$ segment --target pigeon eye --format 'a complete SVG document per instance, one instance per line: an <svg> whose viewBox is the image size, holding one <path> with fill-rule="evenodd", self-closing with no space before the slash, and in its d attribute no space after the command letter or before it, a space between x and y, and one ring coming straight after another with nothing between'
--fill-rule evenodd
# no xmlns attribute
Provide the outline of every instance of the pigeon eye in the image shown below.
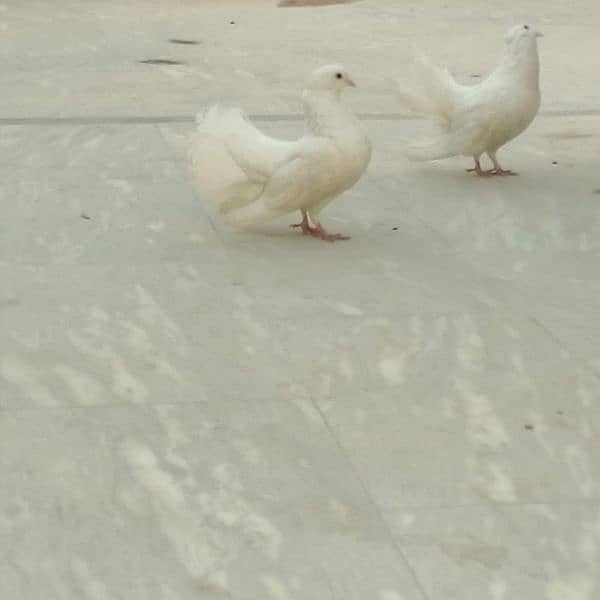
<svg viewBox="0 0 600 600"><path fill-rule="evenodd" d="M529 30L529 26L528 25L524 25L524 29L527 30Z"/></svg>
<svg viewBox="0 0 600 600"><path fill-rule="evenodd" d="M336 77L337 79L341 79L342 78L342 74L338 72L337 74L336 72Z"/></svg>

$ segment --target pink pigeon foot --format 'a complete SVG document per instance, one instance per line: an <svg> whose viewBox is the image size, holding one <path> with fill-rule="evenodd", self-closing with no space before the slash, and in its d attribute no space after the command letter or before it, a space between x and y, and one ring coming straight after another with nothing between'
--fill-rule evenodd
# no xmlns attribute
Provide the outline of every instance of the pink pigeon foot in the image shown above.
<svg viewBox="0 0 600 600"><path fill-rule="evenodd" d="M467 172L473 172L477 175L481 177L489 177L495 174L495 169L485 170L482 169L479 160L475 159L475 167L466 169Z"/></svg>
<svg viewBox="0 0 600 600"><path fill-rule="evenodd" d="M515 176L519 174L510 170L505 170L501 168L497 168L493 169L491 174L493 175L504 176Z"/></svg>
<svg viewBox="0 0 600 600"><path fill-rule="evenodd" d="M312 228L309 222L307 215L303 215L303 219L300 223L292 224L291 223L290 228L301 228L303 235L314 235L318 228Z"/></svg>
<svg viewBox="0 0 600 600"><path fill-rule="evenodd" d="M318 223L317 227L312 230L311 235L320 239L327 241L332 242L340 240L347 240L351 237L340 234L332 234L328 232Z"/></svg>

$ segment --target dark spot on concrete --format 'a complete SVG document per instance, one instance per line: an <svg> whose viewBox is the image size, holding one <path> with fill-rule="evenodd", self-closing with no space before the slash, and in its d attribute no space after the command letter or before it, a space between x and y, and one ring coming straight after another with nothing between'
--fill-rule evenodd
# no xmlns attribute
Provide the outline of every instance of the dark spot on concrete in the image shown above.
<svg viewBox="0 0 600 600"><path fill-rule="evenodd" d="M235 25L235 21L230 21L230 25Z"/></svg>
<svg viewBox="0 0 600 600"><path fill-rule="evenodd" d="M343 4L352 2L357 0L280 0L278 7L290 7L313 6L322 6L338 4Z"/></svg>
<svg viewBox="0 0 600 600"><path fill-rule="evenodd" d="M600 188L597 188L593 190L593 193L596 194L600 194Z"/></svg>
<svg viewBox="0 0 600 600"><path fill-rule="evenodd" d="M552 165L558 165L558 161L552 161Z"/></svg>
<svg viewBox="0 0 600 600"><path fill-rule="evenodd" d="M194 40L182 39L174 38L170 38L168 41L173 44L188 45L196 45L200 43L199 41Z"/></svg>
<svg viewBox="0 0 600 600"><path fill-rule="evenodd" d="M16 306L20 304L20 299L15 297L11 297L4 299L0 299L0 307L4 308L7 307Z"/></svg>
<svg viewBox="0 0 600 600"><path fill-rule="evenodd" d="M441 543L441 548L444 553L449 556L455 561L459 563L472 562L478 563L489 569L499 569L506 560L509 553L507 549L501 546L482 543L470 537L454 542Z"/></svg>
<svg viewBox="0 0 600 600"><path fill-rule="evenodd" d="M531 430L530 431L534 429L534 425L530 424L525 424L524 428L527 430Z"/></svg>
<svg viewBox="0 0 600 600"><path fill-rule="evenodd" d="M139 63L155 65L181 65L185 64L184 62L168 59L146 59L138 61Z"/></svg>
<svg viewBox="0 0 600 600"><path fill-rule="evenodd" d="M570 139L589 138L593 137L593 134L585 133L569 130L567 131L557 132L553 132L542 134L546 137L550 138L563 139L567 140Z"/></svg>
<svg viewBox="0 0 600 600"><path fill-rule="evenodd" d="M87 220L91 220L91 217L88 215L84 213L83 213L79 216L83 219Z"/></svg>
<svg viewBox="0 0 600 600"><path fill-rule="evenodd" d="M471 77L474 78L479 78L482 76L479 74L471 74Z"/></svg>
<svg viewBox="0 0 600 600"><path fill-rule="evenodd" d="M392 229L393 231L397 231L398 229L398 227L393 227Z"/></svg>

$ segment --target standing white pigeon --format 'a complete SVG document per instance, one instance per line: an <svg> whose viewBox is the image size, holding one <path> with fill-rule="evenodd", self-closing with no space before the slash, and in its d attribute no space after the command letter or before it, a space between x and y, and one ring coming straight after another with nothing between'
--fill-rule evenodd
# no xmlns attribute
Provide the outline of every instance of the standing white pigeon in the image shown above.
<svg viewBox="0 0 600 600"><path fill-rule="evenodd" d="M417 65L419 82L414 90L400 90L401 99L413 110L438 122L441 127L439 135L431 139L418 141L409 146L407 152L409 159L424 161L441 159L457 155L472 156L476 166L469 170L480 176L503 175L517 175L501 167L496 156L497 150L526 129L535 117L540 105L539 74L539 62L536 38L542 35L526 25L518 25L509 30L505 37L506 48L501 63L485 80L474 86L459 85L447 70L434 66L423 57L419 57ZM479 159L484 152L494 164L491 170L482 170Z"/></svg>
<svg viewBox="0 0 600 600"><path fill-rule="evenodd" d="M242 226L265 222L297 210L302 214L301 222L291 227L300 227L303 233L329 241L348 238L342 235L328 233L320 223L320 213L325 206L359 179L370 161L371 145L358 120L341 102L341 93L344 88L355 84L341 65L328 65L313 71L303 94L305 134L296 141L278 140L265 135L246 119L239 109L225 109L215 106L197 117L198 128L191 142L190 156L194 173L201 190L216 202L220 211L234 224Z"/></svg>

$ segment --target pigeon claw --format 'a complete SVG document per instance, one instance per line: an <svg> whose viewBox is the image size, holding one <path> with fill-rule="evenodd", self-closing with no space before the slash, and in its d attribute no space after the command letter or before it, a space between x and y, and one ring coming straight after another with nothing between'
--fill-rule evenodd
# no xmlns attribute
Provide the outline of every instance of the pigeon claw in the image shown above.
<svg viewBox="0 0 600 600"><path fill-rule="evenodd" d="M481 177L504 176L515 176L519 173L510 170L506 170L499 168L493 168L488 170L484 170L478 167L470 168L465 170L468 172L473 172L477 175Z"/></svg>
<svg viewBox="0 0 600 600"><path fill-rule="evenodd" d="M514 176L518 175L518 173L511 170L507 170L499 168L498 169L494 169L492 174L494 175L505 176Z"/></svg>
<svg viewBox="0 0 600 600"><path fill-rule="evenodd" d="M351 238L342 234L333 234L328 232L319 224L311 233L312 236L322 240L332 242L340 240L347 240Z"/></svg>
<svg viewBox="0 0 600 600"><path fill-rule="evenodd" d="M305 215L300 223L292 224L288 227L293 228L301 228L303 235L310 235L316 238L331 242L341 240L347 240L351 237L340 234L333 234L328 232L319 224L315 227L311 226L306 216Z"/></svg>
<svg viewBox="0 0 600 600"><path fill-rule="evenodd" d="M484 177L489 177L495 175L495 169L488 170L484 170L479 167L480 168L476 167L472 168L466 169L467 172L474 172L477 176Z"/></svg>
<svg viewBox="0 0 600 600"><path fill-rule="evenodd" d="M494 168L486 170L482 169L479 164L478 166L468 169L465 170L468 172L474 172L477 176L482 177L490 177L496 175L496 169Z"/></svg>
<svg viewBox="0 0 600 600"><path fill-rule="evenodd" d="M292 224L288 227L293 228L301 228L303 235L309 235L309 234L313 235L316 230L316 229L310 226L307 221L303 220L301 223Z"/></svg>

